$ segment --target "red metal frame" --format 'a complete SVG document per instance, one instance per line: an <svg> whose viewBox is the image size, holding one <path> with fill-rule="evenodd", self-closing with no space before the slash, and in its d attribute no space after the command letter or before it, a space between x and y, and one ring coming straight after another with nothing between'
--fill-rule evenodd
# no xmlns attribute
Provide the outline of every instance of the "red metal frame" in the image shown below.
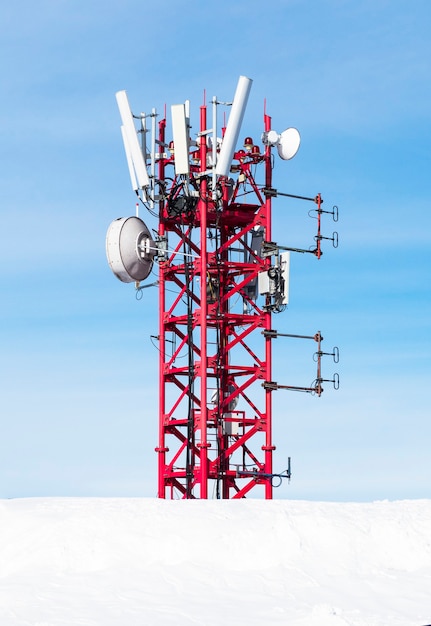
<svg viewBox="0 0 431 626"><path fill-rule="evenodd" d="M338 234L335 230L331 237L323 236L321 230L322 214L328 214L338 222L338 207L323 211L321 194L311 197L282 192L272 187L273 145L279 149L287 135L271 132L271 119L264 108L263 148L253 144L251 137L245 137L244 148L231 155L232 142L237 140L239 109L245 106L245 79L232 104L240 103L226 128L222 128L221 157L215 165L219 142L217 133L217 100L212 101L212 128L207 128L207 105L200 106L198 141L191 140L187 105L173 109L172 128L177 144L177 156L174 142L166 143L166 110L157 127L155 108L151 115L151 153L147 152L145 139L147 114L140 114L144 162L151 158L151 175L139 189L133 169L142 165L139 154L131 155L127 140L125 144L133 187L144 206L154 215L158 207L159 226L156 241L152 241L145 224L134 242L109 227L107 245L108 261L116 276L125 282L135 281L136 290L151 268L150 260L156 259L159 266L159 400L158 497L163 498L242 498L259 488L267 500L272 498L273 488L291 475L289 456L287 469L280 473L273 473L272 392L281 389L322 395L324 382L331 382L336 390L339 386L338 372L330 379L322 378L321 356L331 356L337 364L340 351L322 352L322 334L302 335L281 333L271 327L272 312L281 312L287 307L290 252L314 254L320 260L322 253L321 242L326 239L338 248ZM308 212L318 222L314 244L308 248L287 247L272 241L271 226L272 199L279 196L313 202L318 207ZM272 379L272 340L278 337L309 339L318 343L314 358L317 364L316 380L308 386L282 384ZM130 121L131 112L123 93L119 103L122 118ZM120 252L127 244L135 262L125 263ZM228 153L232 163L228 168L224 158ZM256 182L255 171L260 171L260 184Z"/></svg>
<svg viewBox="0 0 431 626"><path fill-rule="evenodd" d="M207 106L200 108L200 146L193 156L190 176L186 179L175 177L169 170L173 164L171 157L160 155L158 173L164 192L159 204L159 238L167 238L169 251L159 267L159 331L160 347L159 378L160 392L158 460L158 497L163 498L243 498L255 488L263 489L265 499L272 499L272 455L275 448L272 441L272 390L263 384L271 379L271 333L271 312L269 306L259 306L246 290L270 264L270 258L263 258L250 248L251 235L255 227L264 227L266 241L271 241L271 196L262 190L272 188L271 148L237 151L232 164L239 175L233 189L230 182L222 178L218 181L216 190L221 202L216 202L207 168ZM255 166L264 167L265 187L257 186L252 171ZM184 184L193 190L192 201L181 203ZM159 122L159 144L164 145L165 119ZM270 130L270 116L264 115L265 132Z"/></svg>

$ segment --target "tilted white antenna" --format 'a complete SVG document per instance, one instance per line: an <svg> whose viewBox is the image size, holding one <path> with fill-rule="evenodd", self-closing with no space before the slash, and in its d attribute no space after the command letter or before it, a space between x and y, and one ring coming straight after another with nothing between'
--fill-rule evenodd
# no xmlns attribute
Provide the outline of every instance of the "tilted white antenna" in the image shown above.
<svg viewBox="0 0 431 626"><path fill-rule="evenodd" d="M237 86L229 118L218 159L216 169L217 175L228 177L234 152L238 138L251 87L253 81L245 76L240 76Z"/></svg>
<svg viewBox="0 0 431 626"><path fill-rule="evenodd" d="M136 176L137 183L141 189L149 186L149 179L144 158L138 139L133 119L126 92L124 90L116 93L116 98L124 128L124 134L127 139L125 143L126 156L129 149L130 156ZM132 187L134 182L132 178Z"/></svg>

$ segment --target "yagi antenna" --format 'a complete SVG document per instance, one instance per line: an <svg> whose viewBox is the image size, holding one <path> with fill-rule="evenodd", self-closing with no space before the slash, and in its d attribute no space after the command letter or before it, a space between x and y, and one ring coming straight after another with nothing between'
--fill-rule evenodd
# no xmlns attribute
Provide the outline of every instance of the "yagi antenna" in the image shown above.
<svg viewBox="0 0 431 626"><path fill-rule="evenodd" d="M234 152L238 138L248 99L251 87L253 81L245 76L240 76L237 86L228 122L219 155L216 168L216 174L222 176L228 177Z"/></svg>
<svg viewBox="0 0 431 626"><path fill-rule="evenodd" d="M124 129L123 138L126 155L129 153L139 188L144 188L149 186L149 179L144 158L139 143L133 119L126 92L124 90L116 93L116 97ZM135 184L131 176L132 186Z"/></svg>

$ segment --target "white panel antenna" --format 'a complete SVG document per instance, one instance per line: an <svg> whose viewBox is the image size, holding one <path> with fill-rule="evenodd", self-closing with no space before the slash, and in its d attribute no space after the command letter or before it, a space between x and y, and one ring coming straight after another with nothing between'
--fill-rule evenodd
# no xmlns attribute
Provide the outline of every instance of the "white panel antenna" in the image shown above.
<svg viewBox="0 0 431 626"><path fill-rule="evenodd" d="M149 186L149 179L146 167L146 165L138 139L132 113L129 104L126 92L124 90L116 93L116 98L124 128L124 133L127 139L127 143L125 143L125 151L129 150L139 188L144 188Z"/></svg>
<svg viewBox="0 0 431 626"><path fill-rule="evenodd" d="M217 175L228 177L232 161L247 103L251 87L253 81L245 76L240 76L232 105L230 114L217 163L216 170Z"/></svg>
<svg viewBox="0 0 431 626"><path fill-rule="evenodd" d="M176 175L189 174L189 150L188 127L187 112L184 104L171 105L171 110L173 134L175 171Z"/></svg>
<svg viewBox="0 0 431 626"><path fill-rule="evenodd" d="M121 130L126 156L129 173L133 190L136 192L138 191L139 187L137 182L132 160L131 153L125 129L125 128L122 124Z"/></svg>

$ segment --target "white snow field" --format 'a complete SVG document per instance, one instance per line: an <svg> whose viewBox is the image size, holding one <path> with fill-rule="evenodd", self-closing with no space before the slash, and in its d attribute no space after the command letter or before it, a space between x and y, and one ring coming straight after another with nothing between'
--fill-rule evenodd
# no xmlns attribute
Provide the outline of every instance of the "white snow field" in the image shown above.
<svg viewBox="0 0 431 626"><path fill-rule="evenodd" d="M280 500L202 501L166 501L132 498L32 498L0 501L0 626L124 626L197 625L201 626L285 624L289 626L424 626L431 623L431 500L361 503L328 503Z"/></svg>

